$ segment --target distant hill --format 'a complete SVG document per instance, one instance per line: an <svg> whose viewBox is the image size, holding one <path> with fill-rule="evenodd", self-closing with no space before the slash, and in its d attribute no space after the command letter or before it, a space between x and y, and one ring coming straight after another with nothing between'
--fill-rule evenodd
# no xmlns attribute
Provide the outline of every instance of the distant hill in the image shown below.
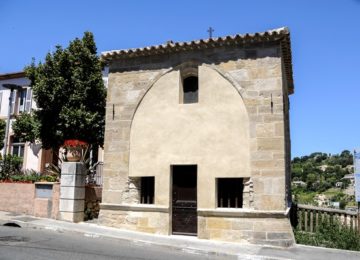
<svg viewBox="0 0 360 260"><path fill-rule="evenodd" d="M340 204L340 208L343 208L347 205L352 205L353 196L345 193L345 189L350 185L351 180L347 179L343 179L345 175L353 173L353 156L351 152L346 149L339 154L332 155L330 154L320 152L316 152L306 156L292 158L292 188L294 199L303 204L310 204L320 206L328 206Z"/></svg>

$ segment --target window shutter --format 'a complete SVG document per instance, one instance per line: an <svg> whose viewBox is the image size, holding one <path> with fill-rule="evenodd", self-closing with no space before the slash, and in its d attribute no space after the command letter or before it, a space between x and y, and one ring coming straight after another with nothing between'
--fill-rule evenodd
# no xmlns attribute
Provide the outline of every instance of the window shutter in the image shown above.
<svg viewBox="0 0 360 260"><path fill-rule="evenodd" d="M32 88L27 88L26 98L25 109L26 112L30 112L31 110L31 106L32 102L31 104L32 94Z"/></svg>
<svg viewBox="0 0 360 260"><path fill-rule="evenodd" d="M11 108L10 112L12 116L13 115L15 111L15 106L17 95L17 91L15 91L17 90L13 91L12 95L11 104Z"/></svg>

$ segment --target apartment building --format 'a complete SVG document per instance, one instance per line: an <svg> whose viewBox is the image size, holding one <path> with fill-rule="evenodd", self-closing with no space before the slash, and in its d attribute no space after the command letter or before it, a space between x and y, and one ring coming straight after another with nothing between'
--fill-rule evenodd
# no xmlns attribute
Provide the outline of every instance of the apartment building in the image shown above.
<svg viewBox="0 0 360 260"><path fill-rule="evenodd" d="M8 154L16 155L23 158L23 169L31 170L30 169L40 172L43 171L46 164L52 161L52 151L41 149L41 143L33 143L25 142L20 139L15 137L12 130L12 125L16 118L20 113L31 113L32 108L33 109L37 107L33 99L32 90L29 86L31 81L26 77L24 72L17 72L13 73L0 74L0 118L8 122L8 117L10 122L9 133L6 140L4 140L5 146L1 151L1 155Z"/></svg>

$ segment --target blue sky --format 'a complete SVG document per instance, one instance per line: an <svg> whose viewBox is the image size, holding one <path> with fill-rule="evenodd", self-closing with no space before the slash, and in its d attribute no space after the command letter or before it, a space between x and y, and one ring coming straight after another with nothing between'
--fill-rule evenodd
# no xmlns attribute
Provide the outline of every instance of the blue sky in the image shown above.
<svg viewBox="0 0 360 260"><path fill-rule="evenodd" d="M360 0L254 0L190 1L186 0L178 1L162 0L144 1L138 0L118 1L64 0L60 1L40 0L36 1L0 0L0 73L19 71L30 62L32 57L39 61L58 44L65 46L75 37L81 37L84 31L88 30L94 33L99 52L107 50L140 47L163 43L168 40L185 41L207 37L207 29L210 25L215 29L214 36L220 36L251 32L259 32L288 25L291 32L295 89L295 94L291 96L291 124L292 156L299 156L318 151L330 153L338 153L345 149L352 150L360 145L359 95L360 81Z"/></svg>

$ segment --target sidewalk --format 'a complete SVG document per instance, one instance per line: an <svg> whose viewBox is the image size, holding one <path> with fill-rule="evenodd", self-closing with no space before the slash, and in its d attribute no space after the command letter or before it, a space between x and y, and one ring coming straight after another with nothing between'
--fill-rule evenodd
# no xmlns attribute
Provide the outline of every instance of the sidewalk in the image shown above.
<svg viewBox="0 0 360 260"><path fill-rule="evenodd" d="M143 243L149 245L155 245L167 247L173 250L178 250L206 255L233 256L238 259L325 259L327 260L344 258L349 259L360 259L360 252L332 249L321 248L297 245L290 248L281 248L256 245L228 243L215 241L197 239L196 237L180 236L173 236L153 235L144 233L127 231L114 228L100 226L94 223L89 223L83 222L78 224L51 219L46 219L0 211L0 225L7 223L16 223L23 228L31 228L51 230L61 232L74 232L81 233L85 236L97 238L98 237L109 237L128 241L134 243Z"/></svg>

